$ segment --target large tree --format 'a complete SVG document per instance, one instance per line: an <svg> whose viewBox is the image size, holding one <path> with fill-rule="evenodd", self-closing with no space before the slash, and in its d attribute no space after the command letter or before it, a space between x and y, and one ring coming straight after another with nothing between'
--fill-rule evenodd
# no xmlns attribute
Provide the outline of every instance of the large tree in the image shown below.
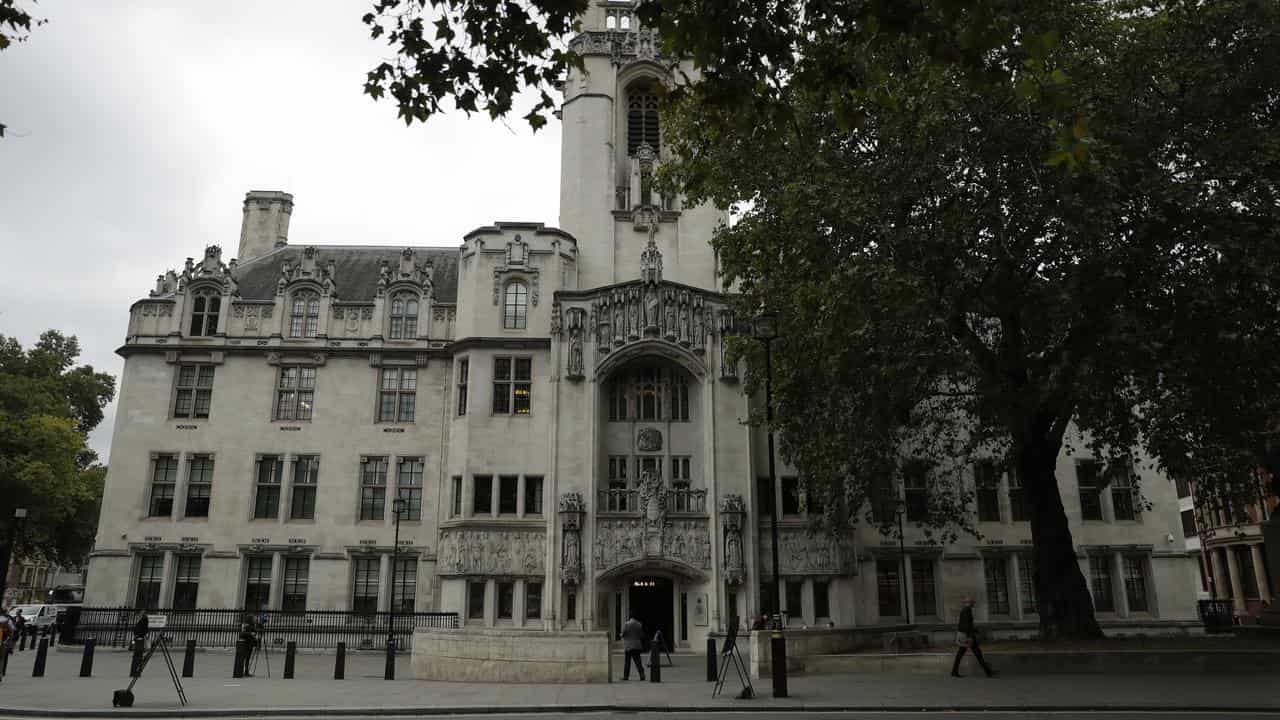
<svg viewBox="0 0 1280 720"><path fill-rule="evenodd" d="M1273 2L1023 2L931 0L904 3L663 0L640 8L646 23L661 30L670 56L691 58L701 74L672 94L666 115L667 178L692 198L736 209L737 221L715 237L726 274L748 314L762 305L780 316L783 335L774 345L776 416L784 455L804 471L809 493L826 496L827 520L837 527L864 519L888 529L887 515L869 511L881 482L927 462L934 478L928 527L946 536L969 526L963 467L982 456L1003 460L1025 488L1035 551L1042 637L1091 637L1100 633L1076 556L1054 467L1064 447L1086 446L1122 473L1136 447L1169 472L1228 488L1269 440L1267 420L1280 410L1280 367L1269 358L1280 337L1280 298L1271 278L1280 264L1276 114L1280 95L1280 14ZM467 110L480 95L494 115L510 110L513 89L545 76L527 69L575 62L554 50L563 20L585 3L533 2L538 13L516 14L508 2L449 0L424 34L419 0L381 0L370 24L392 18L399 59L372 72L367 90L376 95L386 83L407 119L426 119L452 93ZM522 43L510 26L534 25L551 16L545 43ZM484 63L453 62L448 44L482 46ZM756 345L739 346L756 372L762 364ZM497 66L516 71L495 82Z"/></svg>
<svg viewBox="0 0 1280 720"><path fill-rule="evenodd" d="M103 409L115 394L114 377L85 365L75 365L81 349L76 338L48 330L30 350L25 350L17 340L0 335L0 533L7 543L15 507L29 510L16 548L19 555L38 554L60 564L81 565L94 540L105 472L95 453L86 446L87 435L103 420Z"/></svg>

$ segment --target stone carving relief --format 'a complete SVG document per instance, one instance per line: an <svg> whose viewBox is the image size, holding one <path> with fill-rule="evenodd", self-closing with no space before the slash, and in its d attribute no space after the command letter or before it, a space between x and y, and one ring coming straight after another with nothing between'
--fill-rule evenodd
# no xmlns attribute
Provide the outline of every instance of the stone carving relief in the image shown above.
<svg viewBox="0 0 1280 720"><path fill-rule="evenodd" d="M439 555L439 572L443 575L491 575L530 576L543 575L545 571L545 537L542 531L526 531L460 528L442 530Z"/></svg>
<svg viewBox="0 0 1280 720"><path fill-rule="evenodd" d="M721 523L724 529L724 556L723 573L725 582L732 587L745 582L746 574L743 535L743 524L746 513L746 505L741 495L729 494L722 499L720 505Z"/></svg>
<svg viewBox="0 0 1280 720"><path fill-rule="evenodd" d="M640 429L637 434L637 449L642 452L656 452L662 450L663 438L660 430L652 427L645 427Z"/></svg>
<svg viewBox="0 0 1280 720"><path fill-rule="evenodd" d="M704 352L709 326L707 304L702 295L667 284L658 283L612 289L593 300L590 307L589 335L601 355L644 337L657 337L699 353Z"/></svg>
<svg viewBox="0 0 1280 720"><path fill-rule="evenodd" d="M648 559L677 561L698 570L710 571L711 548L708 521L700 518L665 520L657 534L657 545L649 542L650 528L648 519L620 518L597 519L593 558L597 572L605 572L622 564Z"/></svg>
<svg viewBox="0 0 1280 720"><path fill-rule="evenodd" d="M581 542L581 523L585 508L582 496L574 491L560 495L559 512L562 530L561 559L560 571L562 582L571 585L576 585L581 581L582 571Z"/></svg>
<svg viewBox="0 0 1280 720"><path fill-rule="evenodd" d="M644 522L644 545L647 555L658 556L662 554L662 533L666 520L667 504L666 500L667 490L661 478L649 472L642 472L639 481L639 500Z"/></svg>
<svg viewBox="0 0 1280 720"><path fill-rule="evenodd" d="M854 552L851 541L841 541L834 537L817 535L811 536L802 528L779 528L779 572L783 575L823 575L846 574L852 571L854 564ZM760 533L760 567L770 567L772 548L769 533Z"/></svg>

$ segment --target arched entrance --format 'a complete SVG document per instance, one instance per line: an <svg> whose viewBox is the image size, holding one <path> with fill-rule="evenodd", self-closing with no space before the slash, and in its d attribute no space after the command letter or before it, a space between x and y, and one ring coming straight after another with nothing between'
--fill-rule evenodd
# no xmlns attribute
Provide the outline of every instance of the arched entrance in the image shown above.
<svg viewBox="0 0 1280 720"><path fill-rule="evenodd" d="M645 637L651 642L657 632L661 632L666 651L673 650L677 632L674 609L675 600L673 580L669 578L658 576L637 576L631 580L628 590L629 614L641 622L645 630Z"/></svg>

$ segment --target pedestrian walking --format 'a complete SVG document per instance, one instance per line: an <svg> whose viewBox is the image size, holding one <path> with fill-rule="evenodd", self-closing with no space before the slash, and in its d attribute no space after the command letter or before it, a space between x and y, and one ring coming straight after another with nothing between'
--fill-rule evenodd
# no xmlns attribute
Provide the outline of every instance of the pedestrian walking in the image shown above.
<svg viewBox="0 0 1280 720"><path fill-rule="evenodd" d="M960 663L967 649L971 650L988 678L996 676L996 672L987 664L981 652L979 635L973 617L973 607L976 601L973 597L967 597L964 601L960 615L957 630L957 641L958 649L953 664L951 676L956 677L964 677L959 672Z"/></svg>
<svg viewBox="0 0 1280 720"><path fill-rule="evenodd" d="M633 659L641 681L646 680L641 658L644 642L644 632L643 625L632 615L622 627L622 636L624 648L624 660L623 681L629 680L630 667Z"/></svg>

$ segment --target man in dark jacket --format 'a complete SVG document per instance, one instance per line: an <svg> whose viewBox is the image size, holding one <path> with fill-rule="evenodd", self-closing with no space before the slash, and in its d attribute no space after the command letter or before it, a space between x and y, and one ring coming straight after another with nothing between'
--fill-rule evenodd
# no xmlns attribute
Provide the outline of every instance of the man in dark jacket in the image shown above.
<svg viewBox="0 0 1280 720"><path fill-rule="evenodd" d="M988 677L993 677L997 674L986 662L980 650L979 639L973 616L974 598L968 597L964 601L959 619L957 637L958 650L954 660L951 675L955 677L963 677L959 672L960 663L967 649L971 650Z"/></svg>
<svg viewBox="0 0 1280 720"><path fill-rule="evenodd" d="M643 625L633 616L624 623L621 633L624 646L624 660L623 681L629 680L630 667L633 659L641 681L645 679L644 671L641 658L644 634Z"/></svg>

